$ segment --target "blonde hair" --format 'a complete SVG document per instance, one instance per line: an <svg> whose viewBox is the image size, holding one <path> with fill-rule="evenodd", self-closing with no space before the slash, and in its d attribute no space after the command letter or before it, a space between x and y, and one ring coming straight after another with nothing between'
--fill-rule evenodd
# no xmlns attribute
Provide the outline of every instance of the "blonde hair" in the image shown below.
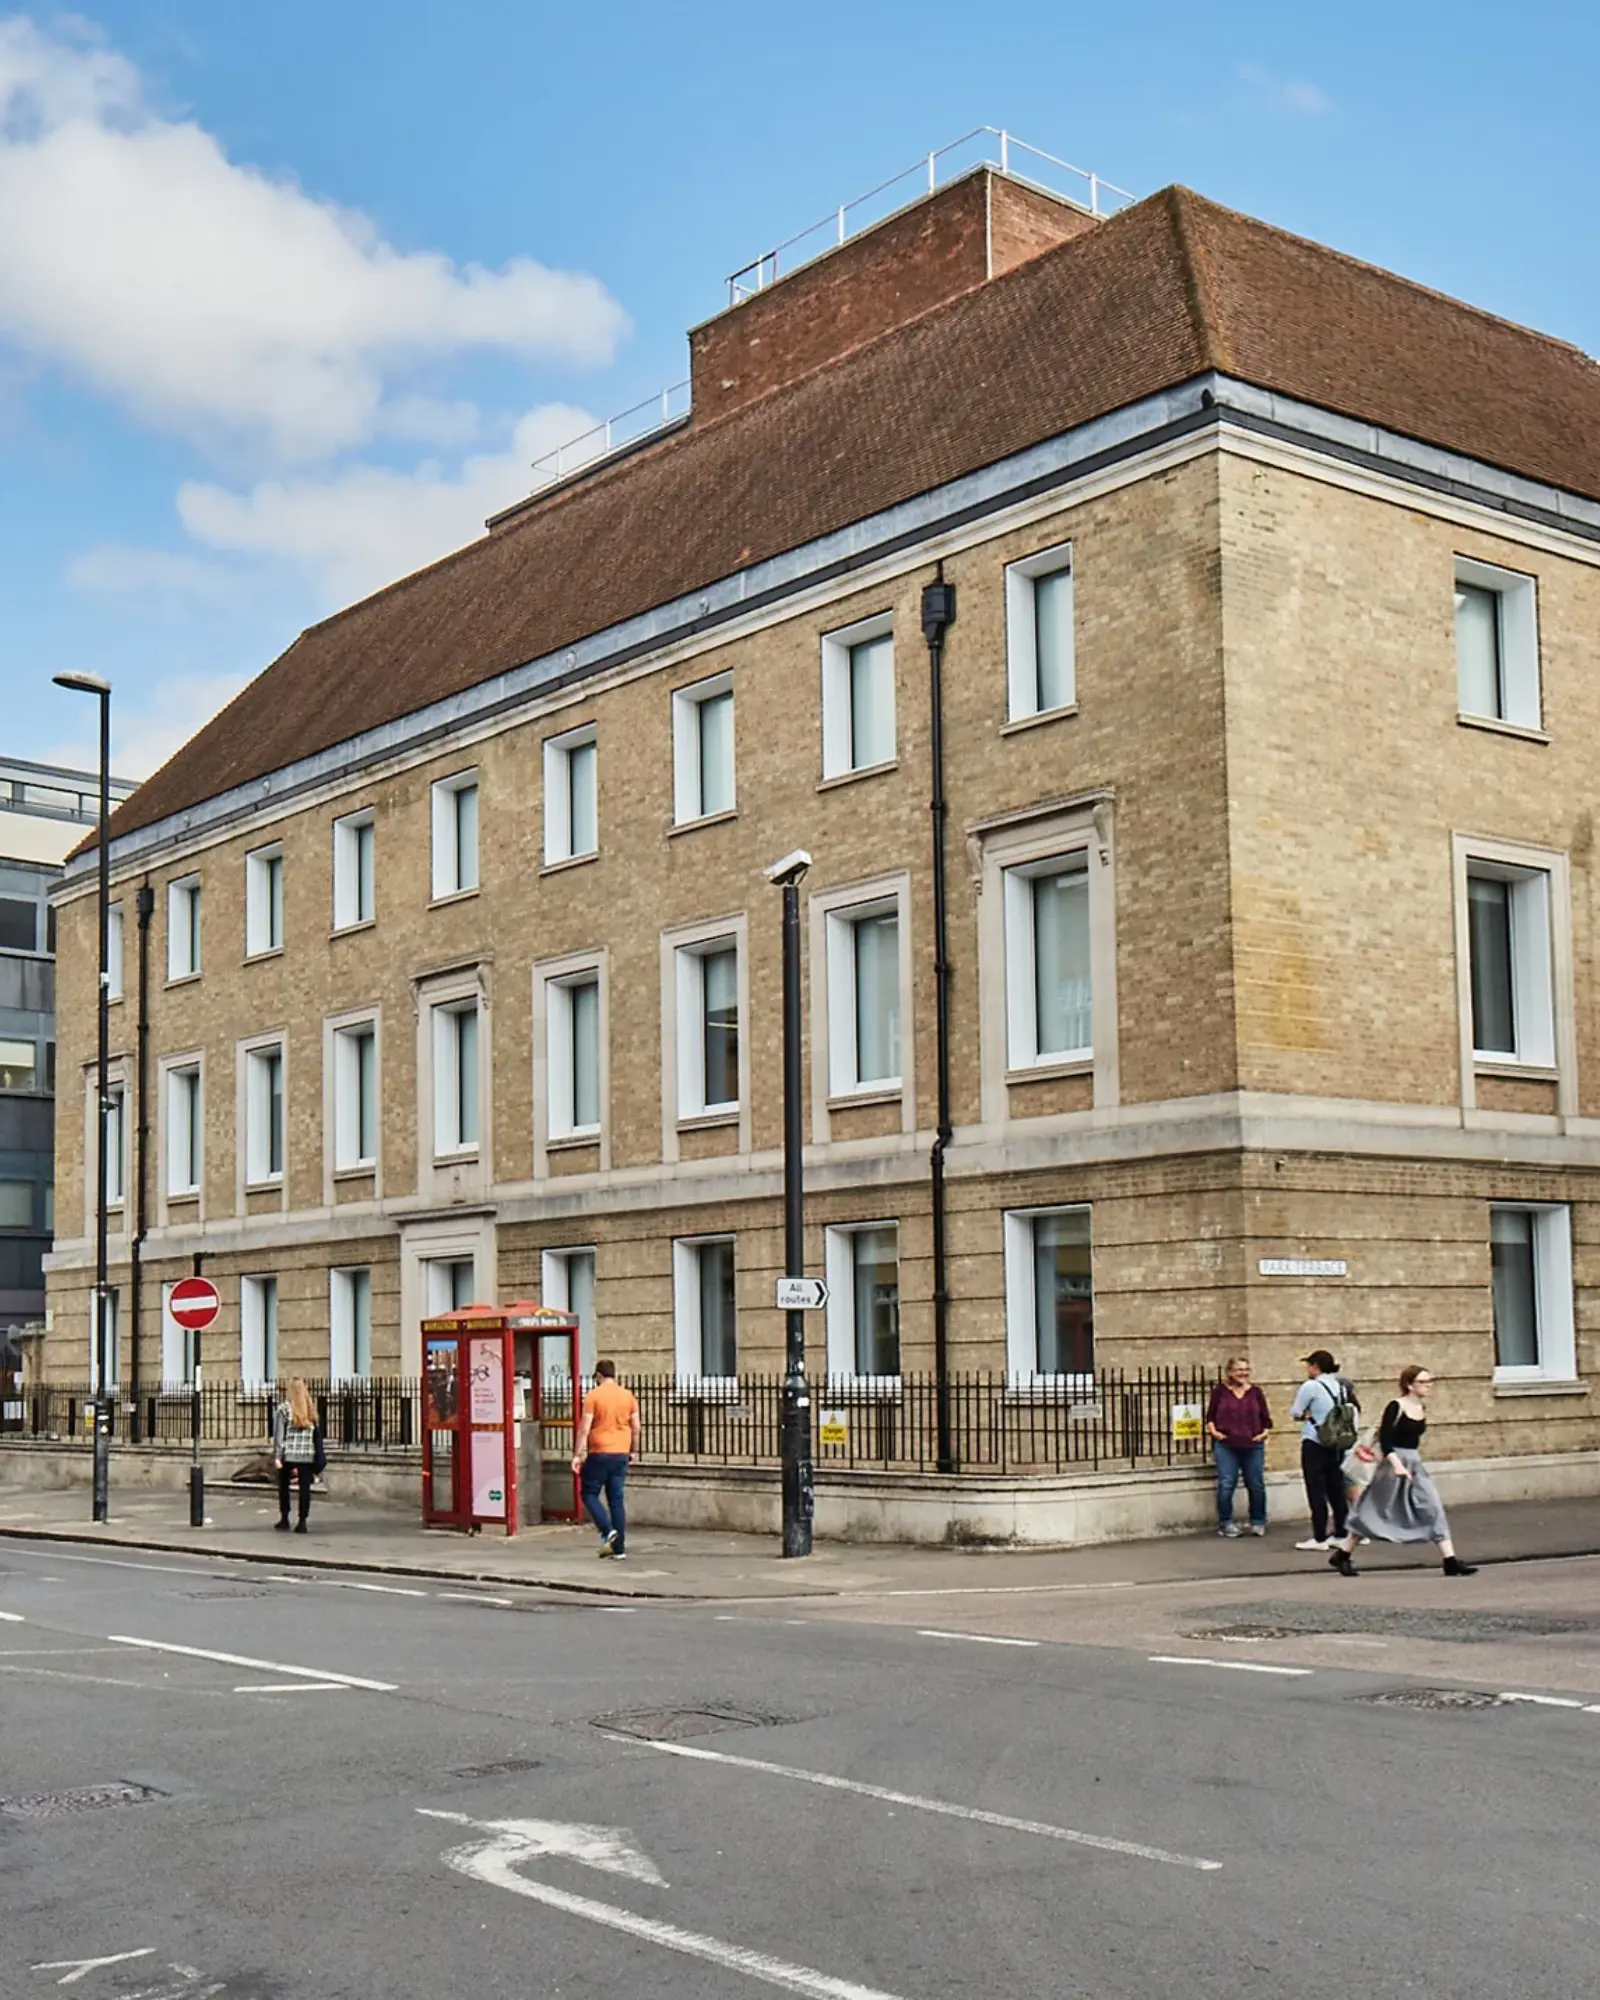
<svg viewBox="0 0 1600 2000"><path fill-rule="evenodd" d="M1224 1364L1224 1375L1230 1374L1236 1366L1241 1365L1247 1367L1251 1366L1248 1356L1243 1354L1233 1354L1228 1357Z"/></svg>
<svg viewBox="0 0 1600 2000"><path fill-rule="evenodd" d="M295 1377L289 1381L286 1394L286 1399L291 1427L297 1429L314 1429L318 1420L315 1404L303 1378Z"/></svg>

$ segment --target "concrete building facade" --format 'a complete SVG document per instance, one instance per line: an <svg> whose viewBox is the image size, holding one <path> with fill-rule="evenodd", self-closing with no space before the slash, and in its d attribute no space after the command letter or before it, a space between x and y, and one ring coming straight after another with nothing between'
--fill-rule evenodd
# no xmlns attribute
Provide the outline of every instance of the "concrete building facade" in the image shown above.
<svg viewBox="0 0 1600 2000"><path fill-rule="evenodd" d="M187 1356L161 1298L200 1252L225 1301L206 1359L243 1377L417 1373L426 1310L530 1293L576 1309L625 1368L713 1383L782 1364L779 908L763 867L804 847L808 1262L833 1288L811 1338L814 1373L880 1379L933 1367L932 1149L938 1096L928 584L956 587L941 659L949 956L949 1363L1065 1394L1095 1366L1210 1365L1243 1348L1270 1387L1327 1344L1364 1387L1419 1359L1440 1378L1441 1450L1503 1467L1593 1462L1600 1260L1600 1067L1591 763L1600 728L1600 375L1578 352L1172 190L1103 221L983 169L696 330L691 418L513 508L470 548L312 630L117 815L112 864L127 953L112 1038L127 1103L138 1079L137 891L148 887L145 1099L123 1120L112 1242L123 1380L181 1379ZM79 856L57 896L62 1014L49 1370L88 1377L92 1280L93 855ZM128 1271L140 1172L146 1204L138 1301Z"/></svg>

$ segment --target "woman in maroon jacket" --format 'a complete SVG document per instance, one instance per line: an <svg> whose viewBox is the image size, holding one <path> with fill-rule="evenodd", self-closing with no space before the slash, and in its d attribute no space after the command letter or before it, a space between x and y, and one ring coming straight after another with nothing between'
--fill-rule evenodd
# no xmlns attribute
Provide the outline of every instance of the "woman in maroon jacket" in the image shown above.
<svg viewBox="0 0 1600 2000"><path fill-rule="evenodd" d="M1264 1392L1252 1382L1250 1362L1242 1356L1233 1356L1226 1363L1225 1378L1212 1389L1206 1417L1206 1434L1213 1440L1217 1474L1218 1535L1235 1539L1240 1532L1233 1518L1235 1491L1242 1476L1248 1493L1250 1533L1263 1537L1268 1526L1264 1468L1265 1440L1273 1425Z"/></svg>

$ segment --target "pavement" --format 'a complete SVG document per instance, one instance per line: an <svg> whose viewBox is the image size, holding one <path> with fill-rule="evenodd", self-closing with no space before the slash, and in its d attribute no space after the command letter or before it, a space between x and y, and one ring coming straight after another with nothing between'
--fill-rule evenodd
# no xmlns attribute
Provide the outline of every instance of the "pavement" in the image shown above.
<svg viewBox="0 0 1600 2000"><path fill-rule="evenodd" d="M1347 1581L1273 1546L1190 1542L1064 1553L839 1552L826 1593L660 1598L587 1594L538 1585L554 1544L509 1584L238 1560L219 1539L263 1534L241 1519L196 1551L0 1538L0 2000L432 2000L441 1992L535 2000L740 2000L777 1991L824 2000L1284 2000L1574 2000L1595 1990L1594 1797L1600 1770L1600 1557L1528 1553L1560 1523L1498 1510L1503 1559L1459 1581L1431 1566L1374 1564ZM667 1537L660 1564L711 1567L725 1584L807 1566ZM1192 1573L1130 1575L1136 1557ZM849 1574L891 1578L883 1589L841 1587Z"/></svg>
<svg viewBox="0 0 1600 2000"><path fill-rule="evenodd" d="M207 1490L208 1527L188 1527L188 1494L129 1489L112 1492L112 1520L94 1525L88 1486L42 1490L0 1485L0 1535L112 1542L151 1550L206 1552L284 1567L323 1567L641 1599L801 1599L842 1595L1062 1585L1240 1581L1321 1573L1325 1558L1292 1547L1308 1530L1300 1520L1272 1528L1267 1537L1225 1540L1206 1532L1084 1548L952 1549L818 1542L809 1559L784 1562L775 1536L634 1528L625 1565L596 1561L594 1533L587 1525L548 1524L523 1529L513 1537L423 1529L413 1517L371 1505L316 1497L306 1537L275 1533L276 1506L268 1491L213 1483ZM1600 1500L1507 1503L1454 1509L1451 1520L1462 1555L1486 1564L1600 1553ZM1361 1553L1362 1565L1374 1571L1438 1567L1429 1549L1374 1547Z"/></svg>

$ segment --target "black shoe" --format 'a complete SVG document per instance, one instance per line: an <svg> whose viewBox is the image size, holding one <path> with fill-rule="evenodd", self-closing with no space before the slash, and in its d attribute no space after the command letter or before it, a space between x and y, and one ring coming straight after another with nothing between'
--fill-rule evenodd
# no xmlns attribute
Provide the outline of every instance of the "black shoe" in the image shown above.
<svg viewBox="0 0 1600 2000"><path fill-rule="evenodd" d="M1458 1577L1476 1575L1478 1566L1469 1564L1453 1556L1443 1560L1442 1567L1444 1575Z"/></svg>
<svg viewBox="0 0 1600 2000"><path fill-rule="evenodd" d="M1358 1573L1347 1550L1336 1548L1329 1554L1329 1565L1344 1577L1355 1577Z"/></svg>
<svg viewBox="0 0 1600 2000"><path fill-rule="evenodd" d="M286 1514L275 1523L275 1530L279 1532L288 1532L290 1528L289 1518Z"/></svg>
<svg viewBox="0 0 1600 2000"><path fill-rule="evenodd" d="M294 1532L298 1534L304 1534L308 1532L306 1519L301 1519L295 1525Z"/></svg>

